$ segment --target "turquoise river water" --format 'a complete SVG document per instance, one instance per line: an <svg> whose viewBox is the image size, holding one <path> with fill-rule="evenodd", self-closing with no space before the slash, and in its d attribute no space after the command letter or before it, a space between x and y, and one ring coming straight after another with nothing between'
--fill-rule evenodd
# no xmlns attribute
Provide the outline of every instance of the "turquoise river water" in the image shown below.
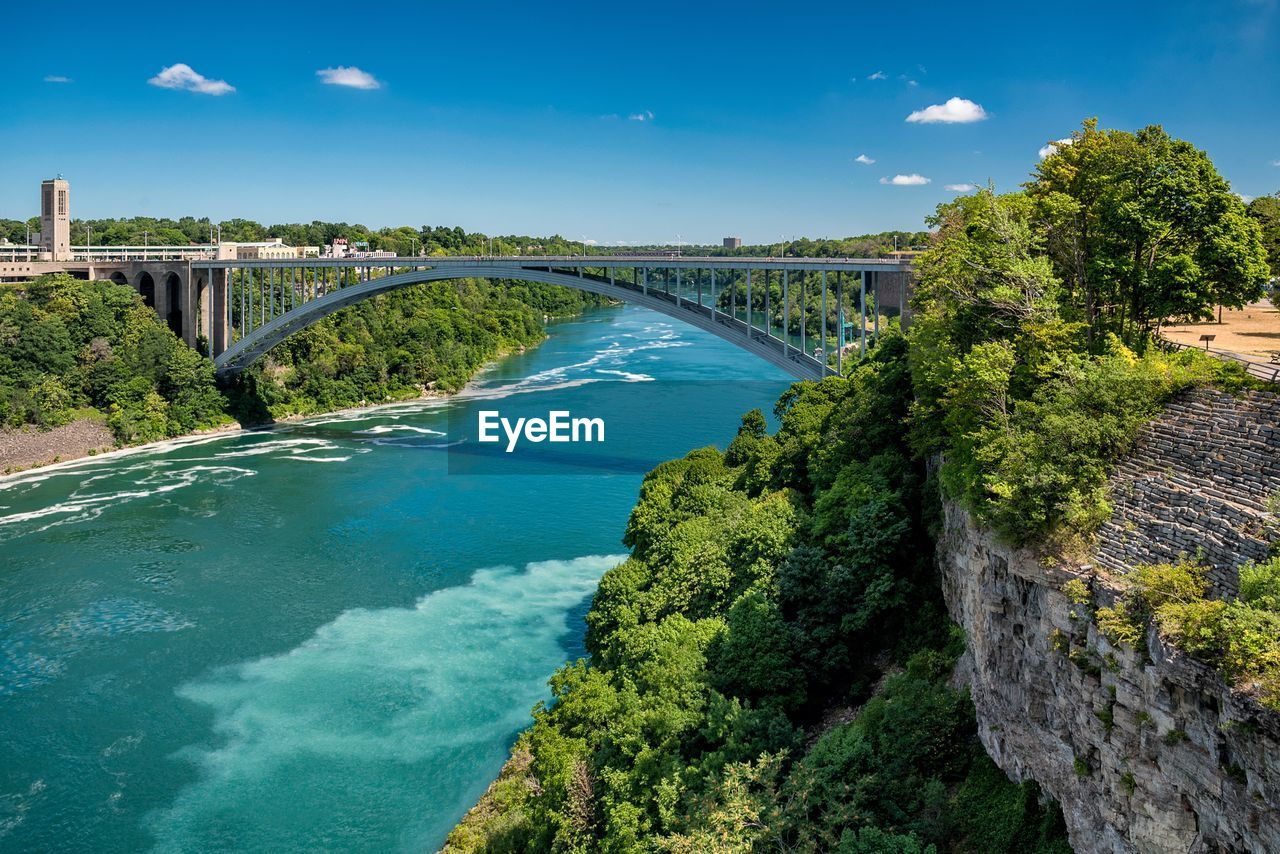
<svg viewBox="0 0 1280 854"><path fill-rule="evenodd" d="M582 619L599 576L623 557L622 535L644 468L711 442L724 447L747 408L768 408L788 381L779 371L712 337L638 309L602 309L553 326L545 345L492 366L460 397L331 415L266 431L184 440L0 479L0 851L433 850L491 780L557 665L581 655ZM450 462L456 431L478 407L499 408L516 400L605 418L608 456L574 468L543 458L529 471L504 475L500 457L475 472Z"/></svg>

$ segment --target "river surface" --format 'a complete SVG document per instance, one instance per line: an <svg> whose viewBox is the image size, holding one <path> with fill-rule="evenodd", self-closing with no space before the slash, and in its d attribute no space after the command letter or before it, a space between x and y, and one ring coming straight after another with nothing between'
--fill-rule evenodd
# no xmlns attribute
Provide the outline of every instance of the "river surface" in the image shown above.
<svg viewBox="0 0 1280 854"><path fill-rule="evenodd" d="M546 344L491 367L460 397L332 415L267 431L185 440L0 480L0 851L433 850L494 776L557 665L582 655L583 615L600 574L624 557L621 537L645 467L712 442L724 447L747 408L768 408L788 382L779 371L717 339L637 308L603 309L552 326ZM606 418L608 455L561 467L555 454L505 476L500 456L455 465L456 432L478 408L500 408L517 400Z"/></svg>

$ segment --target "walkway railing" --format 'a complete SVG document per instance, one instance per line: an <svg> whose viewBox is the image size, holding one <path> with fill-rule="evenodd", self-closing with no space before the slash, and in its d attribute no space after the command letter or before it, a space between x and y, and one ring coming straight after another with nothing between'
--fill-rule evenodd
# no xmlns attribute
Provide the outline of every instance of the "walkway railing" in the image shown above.
<svg viewBox="0 0 1280 854"><path fill-rule="evenodd" d="M1280 363L1263 363L1254 361L1232 352L1215 348L1208 348L1180 342L1176 342L1161 336L1158 340L1162 346L1171 351L1194 350L1205 352L1214 357L1224 361L1233 361L1244 365L1246 373L1265 382L1280 385Z"/></svg>

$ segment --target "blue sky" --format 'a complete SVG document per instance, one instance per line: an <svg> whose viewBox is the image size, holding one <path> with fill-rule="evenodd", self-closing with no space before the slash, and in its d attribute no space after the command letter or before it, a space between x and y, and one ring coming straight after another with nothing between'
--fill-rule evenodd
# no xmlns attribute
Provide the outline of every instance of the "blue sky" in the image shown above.
<svg viewBox="0 0 1280 854"><path fill-rule="evenodd" d="M1280 0L1138 3L741 3L547 4L383 2L378 4L144 3L12 3L2 12L5 31L25 34L0 52L6 94L0 109L0 216L23 217L38 213L38 181L61 171L72 183L73 214L80 216L185 215L277 221L343 220L371 225L451 225L497 233L550 233L607 242L717 241L730 233L760 244L793 235L839 236L893 228L915 229L955 185L992 181L1007 189L1026 179L1041 147L1095 114L1104 126L1131 129L1157 122L1208 151L1239 193L1252 197L1280 189ZM980 121L906 121L914 113Z"/></svg>

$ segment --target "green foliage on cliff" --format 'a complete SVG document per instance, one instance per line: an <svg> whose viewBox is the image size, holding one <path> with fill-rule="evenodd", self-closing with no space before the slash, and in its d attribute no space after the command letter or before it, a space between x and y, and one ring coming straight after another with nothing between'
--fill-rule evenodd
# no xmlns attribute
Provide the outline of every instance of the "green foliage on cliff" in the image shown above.
<svg viewBox="0 0 1280 854"><path fill-rule="evenodd" d="M1177 393L1210 382L1234 391L1249 382L1239 365L1223 363L1196 352L1166 353L1152 345L1150 325L1173 313L1201 317L1218 301L1233 304L1260 296L1266 268L1256 226L1244 216L1238 199L1223 196L1225 186L1203 155L1151 128L1136 136L1098 131L1088 124L1084 135L1044 161L1027 193L997 195L988 189L941 206L931 221L938 229L931 248L918 260L910 359L916 396L912 414L913 444L919 453L946 453L940 479L949 495L961 497L978 519L1018 543L1090 531L1111 513L1103 490L1109 469L1131 447L1139 429ZM1102 236L1130 215L1139 217L1143 229L1166 227L1178 237L1135 268L1116 259L1150 238L1140 229L1114 245ZM1201 177L1212 186L1190 189L1186 179L1160 184L1161 165ZM1195 290L1179 284L1187 275L1205 278ZM1196 216L1174 217L1180 206L1195 207ZM1128 204L1151 206L1139 214L1127 209Z"/></svg>
<svg viewBox="0 0 1280 854"><path fill-rule="evenodd" d="M228 421L223 397L214 385L212 364L184 345L130 288L107 282L83 282L64 274L44 275L28 285L6 287L0 293L0 424L11 427L30 425L52 428L85 414L101 413L120 442L152 441Z"/></svg>
<svg viewBox="0 0 1280 854"><path fill-rule="evenodd" d="M1066 851L1057 809L1043 807L1034 787L1016 787L991 765L977 741L970 700L945 684L958 649L937 601L923 467L906 446L901 428L912 396L904 339L893 336L847 377L794 385L777 403L778 431L769 436L762 413L748 413L726 453L705 447L648 474L625 535L633 557L604 576L587 618L589 659L563 667L552 680L553 703L535 710L535 725L521 737L514 755L529 758L524 783L502 789L502 803L487 804L449 840L453 850L683 851L809 850L888 851ZM887 666L894 674L876 684Z"/></svg>
<svg viewBox="0 0 1280 854"><path fill-rule="evenodd" d="M1280 557L1261 563L1247 563L1239 569L1239 594L1233 598L1213 598L1204 567L1189 563L1136 566L1124 579L1126 595L1114 608L1099 610L1099 622L1112 640L1135 645L1145 636L1147 621L1152 618L1162 635L1183 651L1217 669L1228 682L1255 695L1264 706L1280 712Z"/></svg>

